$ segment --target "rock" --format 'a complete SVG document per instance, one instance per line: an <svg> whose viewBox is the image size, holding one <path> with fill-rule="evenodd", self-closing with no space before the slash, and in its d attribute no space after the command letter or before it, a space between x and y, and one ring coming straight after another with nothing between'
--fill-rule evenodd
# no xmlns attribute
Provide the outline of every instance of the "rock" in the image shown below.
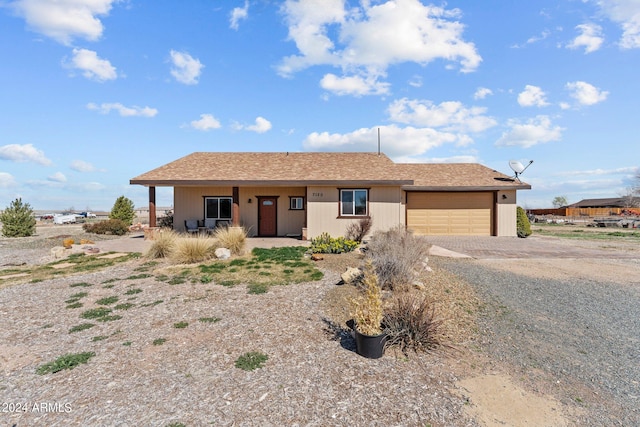
<svg viewBox="0 0 640 427"><path fill-rule="evenodd" d="M341 278L342 280L345 284L349 284L360 280L364 274L362 270L358 268L351 268L347 268L345 272L341 274Z"/></svg>
<svg viewBox="0 0 640 427"><path fill-rule="evenodd" d="M223 260L229 259L231 256L231 252L229 249L225 248L218 248L219 249L216 249L214 255L215 253L216 258Z"/></svg>
<svg viewBox="0 0 640 427"><path fill-rule="evenodd" d="M311 260L316 261L324 260L324 257L322 255L318 254L312 254L310 258Z"/></svg>
<svg viewBox="0 0 640 427"><path fill-rule="evenodd" d="M412 284L412 286L416 289L420 290L424 290L426 289L426 285L423 283L419 281L414 281Z"/></svg>
<svg viewBox="0 0 640 427"><path fill-rule="evenodd" d="M65 248L61 246L56 246L52 248L51 249L51 255L55 258L63 258L65 255Z"/></svg>

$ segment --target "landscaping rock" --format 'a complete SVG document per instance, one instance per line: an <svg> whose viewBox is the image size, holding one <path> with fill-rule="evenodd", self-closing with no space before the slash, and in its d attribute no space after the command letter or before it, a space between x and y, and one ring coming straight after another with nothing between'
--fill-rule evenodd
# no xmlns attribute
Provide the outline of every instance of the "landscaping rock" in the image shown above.
<svg viewBox="0 0 640 427"><path fill-rule="evenodd" d="M311 260L316 261L324 260L324 257L320 254L312 254L310 258Z"/></svg>
<svg viewBox="0 0 640 427"><path fill-rule="evenodd" d="M345 284L349 284L358 281L362 278L364 274L362 270L358 268L349 267L345 272L341 274L341 278L342 280Z"/></svg>
<svg viewBox="0 0 640 427"><path fill-rule="evenodd" d="M229 249L225 248L217 248L214 253L216 257L217 258L223 260L229 259L231 256L231 252Z"/></svg>
<svg viewBox="0 0 640 427"><path fill-rule="evenodd" d="M59 258L63 258L65 255L65 248L61 246L56 246L52 248L51 249L51 254L54 258L58 259Z"/></svg>

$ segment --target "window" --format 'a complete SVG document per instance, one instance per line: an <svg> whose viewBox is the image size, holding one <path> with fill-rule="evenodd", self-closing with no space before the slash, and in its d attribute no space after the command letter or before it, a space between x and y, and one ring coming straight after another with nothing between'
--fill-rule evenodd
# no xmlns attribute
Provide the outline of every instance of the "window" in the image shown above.
<svg viewBox="0 0 640 427"><path fill-rule="evenodd" d="M303 210L304 208L304 197L292 196L290 196L290 210Z"/></svg>
<svg viewBox="0 0 640 427"><path fill-rule="evenodd" d="M232 197L205 197L205 219L212 219L231 220L232 214Z"/></svg>
<svg viewBox="0 0 640 427"><path fill-rule="evenodd" d="M364 189L342 189L340 192L340 216L366 216L367 214L368 190Z"/></svg>

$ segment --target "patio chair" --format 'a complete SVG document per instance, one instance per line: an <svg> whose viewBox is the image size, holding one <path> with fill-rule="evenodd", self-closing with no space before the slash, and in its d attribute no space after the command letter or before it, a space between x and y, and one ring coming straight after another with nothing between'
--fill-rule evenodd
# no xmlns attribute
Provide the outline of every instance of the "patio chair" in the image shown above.
<svg viewBox="0 0 640 427"><path fill-rule="evenodd" d="M199 230L198 225L198 220L192 219L190 220L186 220L184 221L185 225L185 228L188 233L193 234L198 233Z"/></svg>

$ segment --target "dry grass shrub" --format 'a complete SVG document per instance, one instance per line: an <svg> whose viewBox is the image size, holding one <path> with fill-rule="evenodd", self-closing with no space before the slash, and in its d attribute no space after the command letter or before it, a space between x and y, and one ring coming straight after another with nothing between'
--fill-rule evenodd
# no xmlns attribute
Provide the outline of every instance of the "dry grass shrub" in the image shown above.
<svg viewBox="0 0 640 427"><path fill-rule="evenodd" d="M346 239L352 240L360 243L369 232L371 229L373 224L373 220L370 216L365 218L362 218L355 222L351 222L346 228L345 235Z"/></svg>
<svg viewBox="0 0 640 427"><path fill-rule="evenodd" d="M245 249L247 236L247 231L242 227L223 227L215 229L213 235L214 239L218 242L218 246L229 249L233 255L242 255Z"/></svg>
<svg viewBox="0 0 640 427"><path fill-rule="evenodd" d="M385 310L383 323L388 337L387 346L399 348L406 355L410 349L415 352L424 351L430 351L444 344L446 336L444 332L444 319L437 315L434 302L422 292L415 290L403 292L397 292L391 297Z"/></svg>
<svg viewBox="0 0 640 427"><path fill-rule="evenodd" d="M205 261L214 257L214 252L216 248L216 240L207 236L199 235L192 237L181 237L176 240L175 248L170 254L170 258L174 263L183 264L190 264Z"/></svg>
<svg viewBox="0 0 640 427"><path fill-rule="evenodd" d="M146 256L153 259L170 257L176 248L178 238L178 234L172 230L162 230L154 234L154 239L149 249L146 254Z"/></svg>
<svg viewBox="0 0 640 427"><path fill-rule="evenodd" d="M392 289L401 288L414 282L418 271L423 270L429 254L430 246L424 237L416 236L410 231L402 227L396 227L384 232L378 232L373 235L367 246L367 256L373 263L380 285L385 289Z"/></svg>
<svg viewBox="0 0 640 427"><path fill-rule="evenodd" d="M362 294L352 300L352 304L353 310L352 315L355 322L355 327L361 334L373 336L378 335L382 332L383 309L382 294L374 268L370 261L365 264L364 276L362 282Z"/></svg>

